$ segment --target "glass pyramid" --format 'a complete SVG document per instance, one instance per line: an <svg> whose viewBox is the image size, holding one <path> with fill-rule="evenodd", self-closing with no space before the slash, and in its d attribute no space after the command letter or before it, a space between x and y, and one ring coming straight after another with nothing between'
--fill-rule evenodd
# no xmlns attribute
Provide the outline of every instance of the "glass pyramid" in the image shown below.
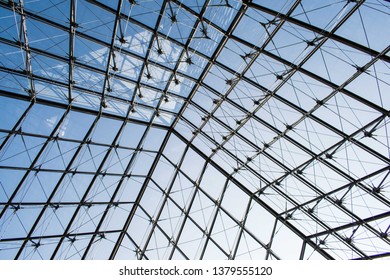
<svg viewBox="0 0 390 280"><path fill-rule="evenodd" d="M110 1L62 0L39 1L21 0L0 0L0 259L365 259L390 258L390 113L390 2L381 0L257 0L181 0L114 0Z"/></svg>

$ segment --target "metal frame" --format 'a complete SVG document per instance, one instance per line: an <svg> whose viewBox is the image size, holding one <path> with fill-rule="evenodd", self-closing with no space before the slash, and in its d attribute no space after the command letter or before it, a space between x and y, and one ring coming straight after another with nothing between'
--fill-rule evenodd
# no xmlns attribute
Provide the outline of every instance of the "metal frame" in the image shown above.
<svg viewBox="0 0 390 280"><path fill-rule="evenodd" d="M44 240L59 239L50 255L51 259L61 258L63 247L74 244L78 237L90 238L83 249L76 249L81 259L92 258L95 244L113 234L118 234L109 250L108 259L116 259L126 237L134 247L132 258L151 259L150 249L156 232L160 232L167 244L167 259L175 258L177 252L183 259L190 259L180 245L188 220L203 234L204 242L200 248L199 259L207 259L206 251L211 243L228 259L237 259L239 247L245 235L251 236L258 247L266 251L264 258L284 258L273 248L279 227L285 227L302 241L301 251L295 257L304 260L309 248L327 260L336 258L327 244L327 238L333 238L355 259L388 258L390 249L389 227L383 231L375 224L390 218L390 197L383 193L390 170L390 158L362 140L374 137L374 132L381 125L387 128L390 110L348 89L348 85L358 80L379 62L390 63L390 45L379 51L337 35L337 30L365 5L365 1L346 1L345 6L351 7L330 30L325 30L291 16L303 4L301 0L291 1L288 11L284 13L250 1L243 1L234 8L229 3L213 6L213 1L206 0L198 11L176 0L165 0L160 4L155 28L151 27L123 13L125 1L119 0L115 9L101 1L87 0L86 2L110 14L114 19L109 43L95 38L82 30L77 21L78 8L75 0L69 2L69 25L63 25L25 8L25 4L21 1L0 1L0 9L11 11L20 19L20 36L13 41L0 35L0 44L20 48L25 59L24 69L10 68L0 64L0 72L19 78L27 78L30 88L24 88L25 94L0 87L0 96L29 104L10 130L0 127L0 133L5 134L0 145L0 171L15 170L25 173L8 198L0 200L0 254L3 244L19 243L14 259L26 258L25 252L30 246L38 250ZM337 84L308 70L305 64L322 50L325 43L330 40L348 46L358 53L371 57L366 64L357 66L355 73L342 83ZM378 116L351 133L347 133L333 124L315 114L333 98L340 95L345 96L375 112ZM291 62L267 50L286 23L320 35L315 42L305 42L312 47L298 63ZM296 73L302 74L331 89L328 95L308 111L280 94L280 89L291 81ZM30 46L28 17L65 32L69 35L68 52L62 55L54 54L50 50ZM356 178L341 168L332 156L344 145L354 145L382 164L374 171ZM330 131L341 140L317 153L291 137L297 126L309 119ZM234 32L250 9L273 17L273 28L261 44L256 45L243 39ZM45 140L27 168L1 162L1 158L16 137L32 137ZM40 172L62 174L45 201L15 201L31 174ZM49 135L23 131L23 122L36 104L64 109L63 113ZM42 168L37 164L52 143L57 141L73 143L78 145L65 169ZM30 207L40 207L39 213L24 236L1 237L1 228L9 219L9 213L17 214L19 210ZM122 32L121 21L134 25L152 34L144 57L118 46L117 39L124 45L126 40L117 34ZM109 49L104 70L77 60L75 56L75 40L79 37ZM36 235L35 230L46 218L47 209L74 205L75 209L62 233ZM271 89L246 75L262 56L281 64L287 70L282 73L272 73L276 78L276 86ZM59 136L59 130L71 111L95 116L94 120L82 140ZM68 65L67 83L33 73L32 54L38 54ZM274 99L302 116L292 123L287 123L284 130L257 115ZM320 164L328 168L348 183L327 192L305 176L305 170L313 164ZM262 240L246 227L253 204L259 205L273 217L272 232L269 240ZM81 197L68 201L55 201L54 197L66 178L76 174L92 176ZM163 19L169 17L173 24L178 24L174 8L193 17L194 25L183 43L160 30ZM386 209L370 217L363 217L343 204L343 199L357 190ZM204 29L206 24L223 35L210 57L190 46L198 28ZM251 54L243 58L244 67L238 72L217 60L230 41L236 42L252 50ZM227 217L238 229L234 245L228 253L213 236L213 230L221 213ZM248 196L242 220L238 220L226 208L224 197L230 183L234 184ZM309 159L291 168L273 154L273 149L282 139L307 155ZM159 37L181 49L173 68L152 60L154 42L159 44ZM105 153L95 171L78 170L73 166L84 150L91 145L105 147ZM73 232L72 228L80 218L80 209L97 205L105 207L92 231ZM199 193L215 206L208 228L204 228L189 214ZM99 177L111 176L119 178L108 201L87 201L88 197ZM110 144L90 140L102 117L117 121L121 125ZM74 83L74 67L101 74L104 78L102 91L96 91ZM183 219L177 226L177 236L171 236L160 226L160 218L169 202L180 210ZM255 108L247 108L230 97L242 81L264 94L262 98L252 100ZM214 167L225 179L219 199L214 199L204 188L205 173L208 166ZM316 208L325 201L351 220L339 226L333 226L316 214ZM126 77L118 72L115 56L119 53L143 63L136 79ZM269 143L255 143L244 135L243 129L251 126L251 120L274 132L275 136ZM290 177L298 181L317 196L302 203L280 185ZM133 155L125 164L124 173L108 172L103 168L110 162L110 154L117 149L132 151ZM187 204L184 208L172 196L172 190L180 175L194 185ZM132 205L122 227L115 229L104 229L111 208ZM354 240L355 232L362 229L386 247L375 253L362 249ZM136 147L118 144L126 126L134 124L146 127ZM35 81L60 87L68 92L64 100L52 100L37 94ZM208 61L199 77L195 78L179 71L181 63L192 64L189 52ZM182 168L188 160L186 156L191 149L204 161L198 179L191 178ZM226 91L222 92L205 81L214 65L233 77L226 80ZM120 191L128 178L140 179L142 183L134 201L120 200ZM284 171L270 180L258 168L251 165L261 155ZM237 9L226 29L205 14L211 9ZM143 204L144 194L153 185L161 194L161 203L154 214L148 212ZM150 227L145 230L142 245L129 234L129 229L137 226L135 220L138 212L147 217ZM323 228L312 234L306 234L296 226L294 214L299 210L305 217ZM131 98L110 95L113 79L133 84L135 89ZM167 73L169 77L162 89L145 82L143 78L152 79L148 66L153 66ZM186 146L176 164L166 156L166 148L174 136ZM218 97L210 112L193 99L202 87ZM158 149L143 149L153 127L167 132ZM144 164L137 159L142 152L155 155L147 175L133 174L133 166ZM99 105L94 108L85 108L75 102L74 90L99 99ZM174 169L167 187L158 183L156 171L163 161ZM187 97L171 92L170 85L179 84L178 77L195 83ZM230 147L236 138L255 151L243 161ZM236 176L244 169L264 185L255 192ZM152 105L138 101L142 87L161 94L156 103ZM235 127L215 114L230 105L244 117L229 116L237 123ZM267 203L267 190L271 190L287 205L283 212ZM229 133L218 140L206 129L211 120ZM169 98L181 99L182 107L176 112L161 108ZM126 113L122 115L106 110L109 100L126 107ZM234 162L233 171L226 170L217 162L220 154ZM151 112L150 119L140 120L132 116L140 108ZM207 154L195 144L199 136L206 140L211 151ZM202 120L199 125L185 114L192 107ZM157 123L161 114L166 114L174 118L171 125ZM380 184L371 186L366 182L386 173ZM181 132L181 125L193 131L189 138ZM203 41L210 40L205 30ZM143 4L130 1L132 7ZM340 199L334 195L344 192Z"/></svg>

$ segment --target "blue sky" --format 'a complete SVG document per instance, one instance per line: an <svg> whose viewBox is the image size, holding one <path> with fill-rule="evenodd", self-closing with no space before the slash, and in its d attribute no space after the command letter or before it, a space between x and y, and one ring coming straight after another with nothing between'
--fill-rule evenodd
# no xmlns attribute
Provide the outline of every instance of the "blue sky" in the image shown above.
<svg viewBox="0 0 390 280"><path fill-rule="evenodd" d="M378 0L355 3L344 1L255 1L248 8L239 1L212 1L203 9L204 1L167 1L141 1L135 6L123 0L120 20L115 17L118 1L93 2L77 0L74 30L70 26L70 1L24 1L25 18L2 0L0 7L0 259L74 259L108 259L119 238L117 258L228 259L297 259L306 245L302 259L324 258L314 247L318 246L334 258L355 258L389 252L389 240L380 236L389 232L389 160L388 111L390 107L388 41L390 29L389 4ZM363 226L354 226L354 222L377 216ZM322 232L341 227L327 236ZM310 244L303 243L302 236L306 236Z"/></svg>

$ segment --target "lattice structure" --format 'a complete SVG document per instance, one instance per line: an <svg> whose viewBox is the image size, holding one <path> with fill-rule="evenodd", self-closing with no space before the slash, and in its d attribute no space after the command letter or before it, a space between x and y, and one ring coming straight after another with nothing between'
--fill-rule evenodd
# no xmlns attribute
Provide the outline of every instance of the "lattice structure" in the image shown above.
<svg viewBox="0 0 390 280"><path fill-rule="evenodd" d="M389 140L390 76L390 2L381 0L260 0L256 1L218 0L114 0L110 1L62 0L37 1L19 0L0 0L0 259L373 259L390 257L390 145Z"/></svg>

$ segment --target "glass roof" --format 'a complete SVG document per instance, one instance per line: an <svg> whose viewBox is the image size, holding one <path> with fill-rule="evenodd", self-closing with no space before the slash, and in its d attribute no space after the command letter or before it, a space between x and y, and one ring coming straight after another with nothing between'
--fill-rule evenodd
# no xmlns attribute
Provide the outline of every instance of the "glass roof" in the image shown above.
<svg viewBox="0 0 390 280"><path fill-rule="evenodd" d="M0 0L0 259L386 259L390 259L390 79L390 2L382 0L286 0L224 0L117 0L105 1L83 0Z"/></svg>

